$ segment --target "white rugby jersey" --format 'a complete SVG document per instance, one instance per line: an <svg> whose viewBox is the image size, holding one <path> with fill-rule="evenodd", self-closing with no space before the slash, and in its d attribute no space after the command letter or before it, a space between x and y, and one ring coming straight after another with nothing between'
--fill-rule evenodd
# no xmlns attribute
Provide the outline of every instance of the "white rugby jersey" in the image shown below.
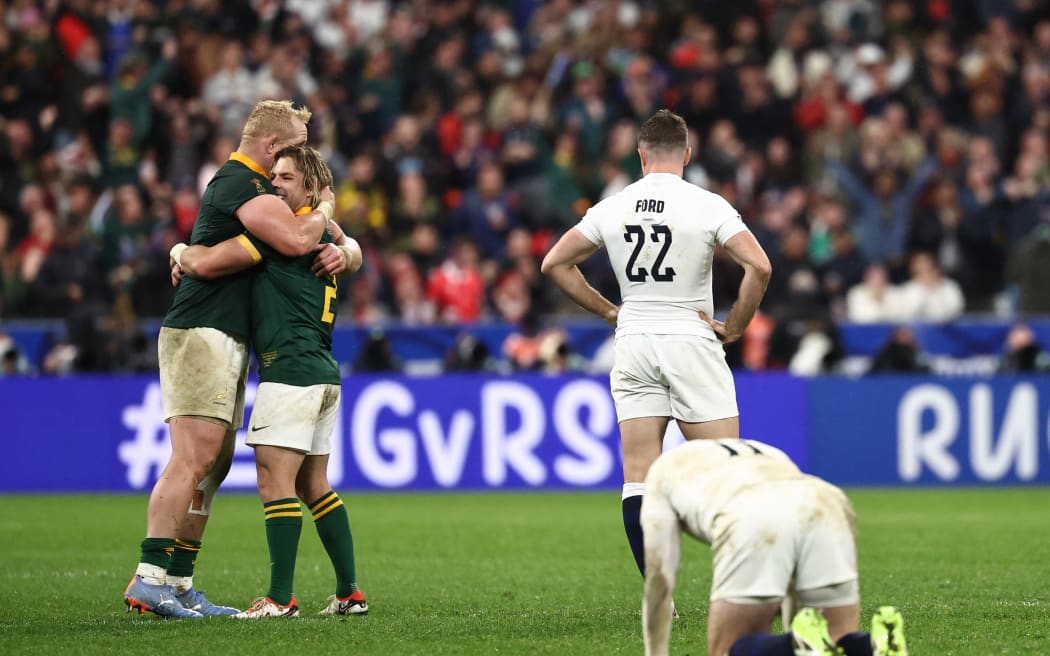
<svg viewBox="0 0 1050 656"><path fill-rule="evenodd" d="M667 500L687 532L707 544L711 544L714 520L726 511L729 502L738 496L740 491L755 484L814 478L801 472L785 453L777 448L757 441L737 439L701 439L690 441L663 454L652 465L645 481L645 498L661 498Z"/></svg>
<svg viewBox="0 0 1050 656"><path fill-rule="evenodd" d="M715 243L722 244L738 233L747 229L738 212L722 197L687 182L677 175L668 173L651 173L589 209L576 228L593 243L606 248L619 283L622 302L615 334L679 334L715 337L712 328L698 317L699 310L713 316L711 268Z"/></svg>

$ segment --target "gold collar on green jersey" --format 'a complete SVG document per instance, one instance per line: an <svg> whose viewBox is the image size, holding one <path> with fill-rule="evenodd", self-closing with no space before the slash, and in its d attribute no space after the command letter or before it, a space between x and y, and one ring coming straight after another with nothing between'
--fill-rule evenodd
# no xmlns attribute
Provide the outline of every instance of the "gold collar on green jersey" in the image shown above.
<svg viewBox="0 0 1050 656"><path fill-rule="evenodd" d="M313 211L313 207L306 205L295 211L295 215L300 216L298 215L303 215L308 214Z"/></svg>
<svg viewBox="0 0 1050 656"><path fill-rule="evenodd" d="M238 162L242 164L254 172L268 179L269 177L264 169L251 158L243 153L236 151L230 154L229 159Z"/></svg>

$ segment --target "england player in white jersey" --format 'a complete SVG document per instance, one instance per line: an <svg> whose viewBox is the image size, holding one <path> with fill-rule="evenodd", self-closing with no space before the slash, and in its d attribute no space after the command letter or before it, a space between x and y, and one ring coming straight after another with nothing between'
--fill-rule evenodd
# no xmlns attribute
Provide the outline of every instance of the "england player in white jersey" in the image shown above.
<svg viewBox="0 0 1050 656"><path fill-rule="evenodd" d="M643 632L647 656L667 655L671 628L671 604L681 552L680 531L712 547L713 566L707 639L710 656L794 656L798 654L864 656L903 656L907 654L900 615L893 607L881 607L873 619L871 634L859 632L859 592L853 507L840 489L821 479L802 473L781 450L758 441L734 439L692 441L664 454L650 467L641 517L645 538L646 577L643 610ZM806 608L796 615L785 607L785 625L792 628L791 634L769 635L775 615L787 599Z"/></svg>
<svg viewBox="0 0 1050 656"><path fill-rule="evenodd" d="M620 427L624 476L622 502L625 531L639 570L644 574L641 527L638 520L646 472L660 453L668 422L673 416L687 439L739 437L739 425L734 383L721 344L738 340L756 311L772 272L768 257L742 221L738 212L721 197L684 181L681 175L691 156L685 120L668 110L660 110L641 126L638 142L643 178L591 208L576 227L566 232L546 255L541 268L574 302L615 326L614 365L610 381ZM715 247L721 244L744 270L738 298L724 323L713 319L711 268ZM577 265L605 246L621 290L622 306L616 306L587 283Z"/></svg>

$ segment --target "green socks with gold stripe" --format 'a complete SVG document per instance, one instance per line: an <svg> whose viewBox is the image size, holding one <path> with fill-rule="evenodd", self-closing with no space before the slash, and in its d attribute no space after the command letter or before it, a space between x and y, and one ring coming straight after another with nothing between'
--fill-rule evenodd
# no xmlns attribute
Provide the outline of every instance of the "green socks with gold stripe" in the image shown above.
<svg viewBox="0 0 1050 656"><path fill-rule="evenodd" d="M336 597L347 598L357 589L353 539L345 506L337 493L331 490L319 499L309 504L318 534L329 556L337 576Z"/></svg>
<svg viewBox="0 0 1050 656"><path fill-rule="evenodd" d="M294 573L298 546L302 525L302 511L298 500L294 498L287 498L264 503L266 533L271 565L270 588L267 596L273 601L286 606L292 600Z"/></svg>

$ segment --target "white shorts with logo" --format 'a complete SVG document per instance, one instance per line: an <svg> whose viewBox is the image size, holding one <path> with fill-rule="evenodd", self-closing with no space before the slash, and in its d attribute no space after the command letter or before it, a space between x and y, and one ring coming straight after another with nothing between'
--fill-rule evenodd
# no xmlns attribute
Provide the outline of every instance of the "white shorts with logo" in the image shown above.
<svg viewBox="0 0 1050 656"><path fill-rule="evenodd" d="M296 386L272 382L263 382L258 387L249 424L246 441L251 447L263 445L280 447L302 452L308 455L325 455L331 453L331 439L338 411L342 386L333 384L322 384L310 386Z"/></svg>
<svg viewBox="0 0 1050 656"><path fill-rule="evenodd" d="M734 382L720 342L697 336L681 335L623 335L616 338L614 348L614 365L610 375L611 389L619 421L641 417L672 417L690 423L710 421L738 416Z"/></svg>
<svg viewBox="0 0 1050 656"><path fill-rule="evenodd" d="M818 479L808 478L766 484L741 491L714 523L712 539L713 569L711 600L724 600L736 603L759 603L784 597L793 578L802 604L829 607L859 602L857 561L855 539L855 514L847 498L838 488Z"/></svg>
<svg viewBox="0 0 1050 656"><path fill-rule="evenodd" d="M217 329L204 327L184 329L161 327L158 340L158 354L162 403L166 421L178 416L195 416L213 419L226 424L235 429L243 425L245 384L248 364L248 342Z"/></svg>

